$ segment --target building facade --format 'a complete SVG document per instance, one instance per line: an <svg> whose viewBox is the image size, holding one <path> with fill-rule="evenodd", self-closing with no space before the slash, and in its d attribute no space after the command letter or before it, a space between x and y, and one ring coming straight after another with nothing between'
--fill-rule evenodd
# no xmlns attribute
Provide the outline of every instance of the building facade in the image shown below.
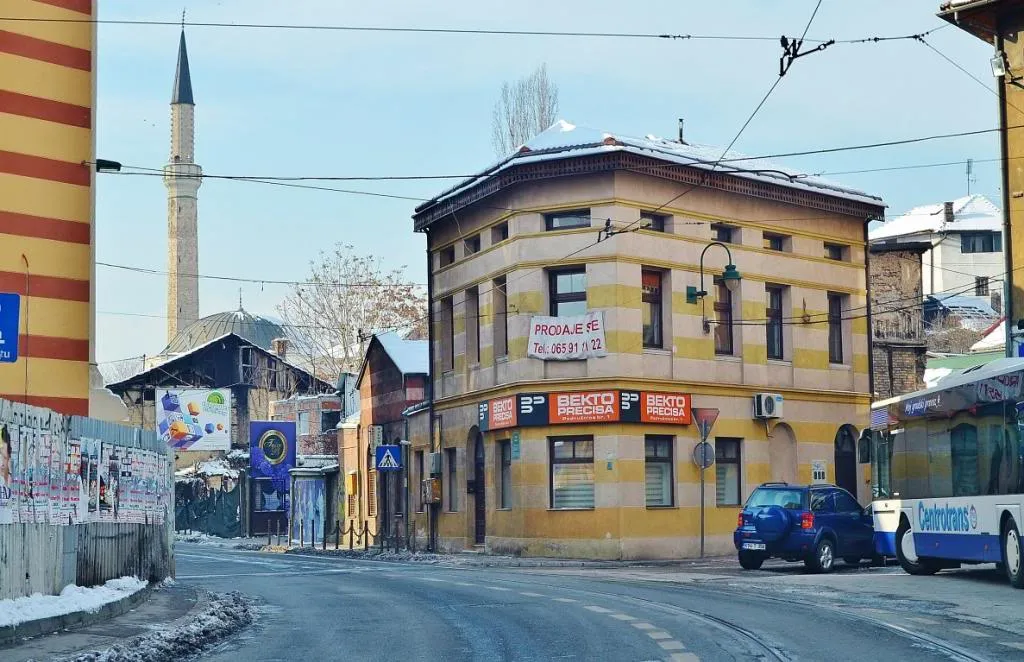
<svg viewBox="0 0 1024 662"><path fill-rule="evenodd" d="M0 362L0 398L45 407L70 415L90 416L90 364L94 362L94 200L96 45L95 3L90 0L57 3L34 0L13 0L4 3L4 17L49 19L45 21L8 21L0 47L0 192L0 292L21 294L18 362ZM102 402L102 381L95 370L100 392L98 396Z"/></svg>
<svg viewBox="0 0 1024 662"><path fill-rule="evenodd" d="M626 138L559 122L504 161L416 209L413 227L427 235L431 277L432 410L410 417L413 484L431 475L441 479L443 495L431 505L417 495L415 535L448 550L477 546L500 553L599 558L661 558L695 556L700 546L700 474L692 458L700 436L696 420L719 413L709 436L716 462L705 474L706 550L728 553L739 507L754 486L768 480L837 482L867 500L868 478L854 456L857 430L866 425L871 397L866 275L867 221L883 215L881 199L758 163L710 169L716 150L655 138Z"/></svg>
<svg viewBox="0 0 1024 662"><path fill-rule="evenodd" d="M924 242L895 244L873 243L870 247L869 279L872 308L871 326L873 363L872 362L874 400L887 399L923 388L926 365L927 343L925 333L922 286L922 254L931 249L931 244Z"/></svg>

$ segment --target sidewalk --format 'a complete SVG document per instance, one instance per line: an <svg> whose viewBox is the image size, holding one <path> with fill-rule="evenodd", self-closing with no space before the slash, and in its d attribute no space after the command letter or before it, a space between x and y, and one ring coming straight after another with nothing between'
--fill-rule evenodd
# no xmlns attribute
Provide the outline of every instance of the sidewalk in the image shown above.
<svg viewBox="0 0 1024 662"><path fill-rule="evenodd" d="M31 660L48 660L68 656L86 649L105 649L122 640L166 626L201 607L195 589L178 585L157 587L149 592L149 598L129 611L118 616L78 628L46 636L42 636L0 647L0 659L4 662L27 662Z"/></svg>

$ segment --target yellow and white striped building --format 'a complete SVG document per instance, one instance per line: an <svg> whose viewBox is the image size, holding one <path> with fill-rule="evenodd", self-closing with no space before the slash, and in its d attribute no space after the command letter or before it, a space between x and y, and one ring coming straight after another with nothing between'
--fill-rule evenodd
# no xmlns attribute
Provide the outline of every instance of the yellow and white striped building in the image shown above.
<svg viewBox="0 0 1024 662"><path fill-rule="evenodd" d="M412 485L418 485L434 468L443 492L433 509L438 547L455 550L479 544L496 553L592 558L665 558L695 556L699 549L700 475L691 456L700 437L690 407L720 411L708 440L716 449L717 463L704 473L707 552L728 553L739 506L755 485L768 480L812 481L812 465L867 499L866 475L853 454L856 431L866 425L870 404L866 274L866 223L884 213L881 199L835 185L741 162L711 169L712 151L673 141L618 137L558 123L500 165L446 192L415 210L414 227L427 235L431 266L431 337L434 407L410 416ZM606 355L576 360L545 360L527 355L531 319L586 311L602 313ZM714 240L726 245L742 278L735 292L715 280L728 262L722 245L708 248L704 262L706 297L687 297L687 288L700 289L700 255ZM431 506L413 489L414 530L420 541L431 534ZM762 393L782 395L781 418L755 418L753 402ZM651 415L631 415L626 409L649 404Z"/></svg>

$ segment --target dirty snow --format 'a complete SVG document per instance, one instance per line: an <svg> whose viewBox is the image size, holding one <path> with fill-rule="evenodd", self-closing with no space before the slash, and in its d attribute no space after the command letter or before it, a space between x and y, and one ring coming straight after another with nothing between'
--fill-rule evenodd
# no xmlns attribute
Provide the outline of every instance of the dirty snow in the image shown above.
<svg viewBox="0 0 1024 662"><path fill-rule="evenodd" d="M63 589L59 595L44 595L37 593L29 596L12 599L0 600L0 626L6 626L83 611L92 613L97 611L105 605L129 596L147 586L146 582L130 576L110 580L101 586L91 587L84 587L69 585Z"/></svg>
<svg viewBox="0 0 1024 662"><path fill-rule="evenodd" d="M195 656L236 631L252 623L255 617L255 609L251 600L236 592L209 595L207 606L197 614L170 627L134 637L103 651L89 651L68 659L68 662L170 662L186 659Z"/></svg>

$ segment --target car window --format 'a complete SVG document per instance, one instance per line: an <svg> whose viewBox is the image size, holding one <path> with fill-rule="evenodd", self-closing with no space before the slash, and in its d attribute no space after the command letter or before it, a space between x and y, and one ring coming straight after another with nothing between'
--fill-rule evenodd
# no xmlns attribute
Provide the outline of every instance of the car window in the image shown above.
<svg viewBox="0 0 1024 662"><path fill-rule="evenodd" d="M803 508L803 491L794 489L777 489L759 488L752 493L746 504L747 508L756 507L779 506L787 509L798 510Z"/></svg>
<svg viewBox="0 0 1024 662"><path fill-rule="evenodd" d="M824 490L820 490L811 492L810 499L810 504L812 512L819 513L829 513L834 512L834 506L832 493Z"/></svg>
<svg viewBox="0 0 1024 662"><path fill-rule="evenodd" d="M863 510L857 501L848 492L841 490L835 491L835 507L837 512L859 512Z"/></svg>

